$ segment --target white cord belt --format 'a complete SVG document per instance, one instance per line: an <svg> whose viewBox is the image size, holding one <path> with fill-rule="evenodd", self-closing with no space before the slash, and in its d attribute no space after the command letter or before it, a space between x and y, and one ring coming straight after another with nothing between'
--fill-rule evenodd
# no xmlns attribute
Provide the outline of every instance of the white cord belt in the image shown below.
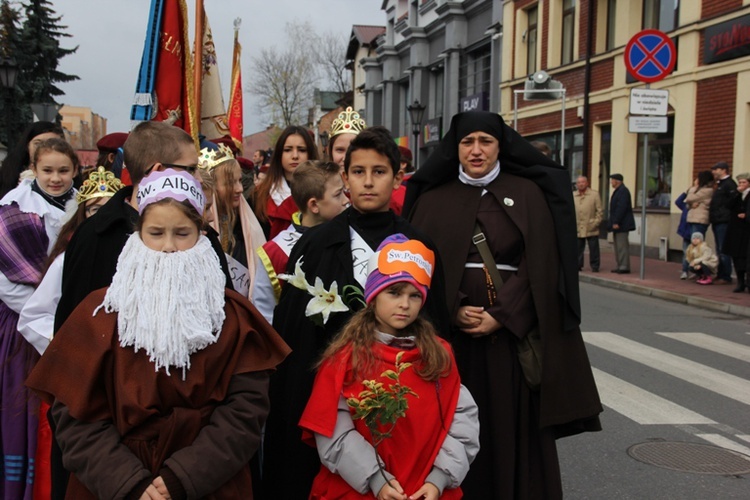
<svg viewBox="0 0 750 500"><path fill-rule="evenodd" d="M518 267L514 266L507 265L501 264L497 264L496 266L498 270L513 271L518 271ZM482 263L466 263L464 268L471 269L482 269L485 265Z"/></svg>

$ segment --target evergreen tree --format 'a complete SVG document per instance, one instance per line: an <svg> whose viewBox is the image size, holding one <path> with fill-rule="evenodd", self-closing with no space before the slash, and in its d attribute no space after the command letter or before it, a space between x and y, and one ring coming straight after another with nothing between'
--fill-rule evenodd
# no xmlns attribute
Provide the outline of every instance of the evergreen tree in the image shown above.
<svg viewBox="0 0 750 500"><path fill-rule="evenodd" d="M62 16L57 16L48 0L30 0L25 6L25 18L20 34L20 41L23 57L18 59L21 70L20 85L24 93L26 103L56 103L55 97L65 94L56 84L69 82L80 79L75 75L69 75L58 70L60 59L77 51L78 47L67 49L60 47L60 39L72 37L63 31L68 27L59 24Z"/></svg>
<svg viewBox="0 0 750 500"><path fill-rule="evenodd" d="M8 0L1 0L0 5L0 59L15 59L19 45L19 35L20 12L10 4ZM0 128L0 142L11 148L20 132L18 122L20 114L17 108L17 99L20 94L16 94L16 89L1 88L0 93L0 115L1 119Z"/></svg>

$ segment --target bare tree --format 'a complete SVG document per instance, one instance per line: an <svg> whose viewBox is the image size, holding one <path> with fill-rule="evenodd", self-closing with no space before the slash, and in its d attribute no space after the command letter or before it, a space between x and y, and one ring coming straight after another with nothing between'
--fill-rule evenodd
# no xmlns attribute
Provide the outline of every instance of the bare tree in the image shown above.
<svg viewBox="0 0 750 500"><path fill-rule="evenodd" d="M283 123L283 126L304 123L307 117L307 110L313 98L314 90L319 79L316 63L315 42L318 38L310 23L286 23L286 37L288 42L286 48L272 47L262 49L259 55L252 58L252 69L249 88L250 92L259 97L259 108L270 116L275 123Z"/></svg>
<svg viewBox="0 0 750 500"><path fill-rule="evenodd" d="M337 92L344 95L351 90L350 77L350 72L347 66L346 54L349 40L346 35L332 32L327 32L317 36L316 46L319 48L315 52L315 61L324 80Z"/></svg>

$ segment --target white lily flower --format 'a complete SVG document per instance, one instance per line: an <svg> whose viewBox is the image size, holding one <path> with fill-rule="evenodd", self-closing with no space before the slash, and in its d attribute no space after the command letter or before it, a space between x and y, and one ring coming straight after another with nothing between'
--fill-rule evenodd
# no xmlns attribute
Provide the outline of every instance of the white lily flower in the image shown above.
<svg viewBox="0 0 750 500"><path fill-rule="evenodd" d="M304 272L302 270L302 260L300 259L296 262L295 267L294 274L279 274L277 278L287 281L287 283L299 289L309 291L310 288L305 276Z"/></svg>
<svg viewBox="0 0 750 500"><path fill-rule="evenodd" d="M324 325L328 321L330 314L336 312L347 312L349 309L343 302L338 294L337 282L333 281L329 291L325 290L322 280L317 276L315 282L315 287L308 287L308 291L314 297L308 302L305 313L308 318L317 314L321 314Z"/></svg>

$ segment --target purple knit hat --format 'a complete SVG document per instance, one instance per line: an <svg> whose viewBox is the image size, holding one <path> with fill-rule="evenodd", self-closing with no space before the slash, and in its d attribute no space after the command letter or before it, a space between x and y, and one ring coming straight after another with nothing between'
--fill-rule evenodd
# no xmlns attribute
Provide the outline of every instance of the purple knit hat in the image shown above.
<svg viewBox="0 0 750 500"><path fill-rule="evenodd" d="M379 246L377 252L370 257L368 264L369 273L366 281L364 294L366 303L370 303L379 292L396 283L406 282L415 286L420 292L422 296L422 305L424 305L434 269L435 261L434 252L426 247L423 243L417 240L410 240L404 235L400 233L388 237Z"/></svg>
<svg viewBox="0 0 750 500"><path fill-rule="evenodd" d="M198 212L202 216L204 211L205 203L205 196L199 182L192 176L186 172L174 169L167 169L163 171L154 171L144 178L139 185L137 195L139 214L143 213L145 207L152 203L168 198L183 201L187 200Z"/></svg>

